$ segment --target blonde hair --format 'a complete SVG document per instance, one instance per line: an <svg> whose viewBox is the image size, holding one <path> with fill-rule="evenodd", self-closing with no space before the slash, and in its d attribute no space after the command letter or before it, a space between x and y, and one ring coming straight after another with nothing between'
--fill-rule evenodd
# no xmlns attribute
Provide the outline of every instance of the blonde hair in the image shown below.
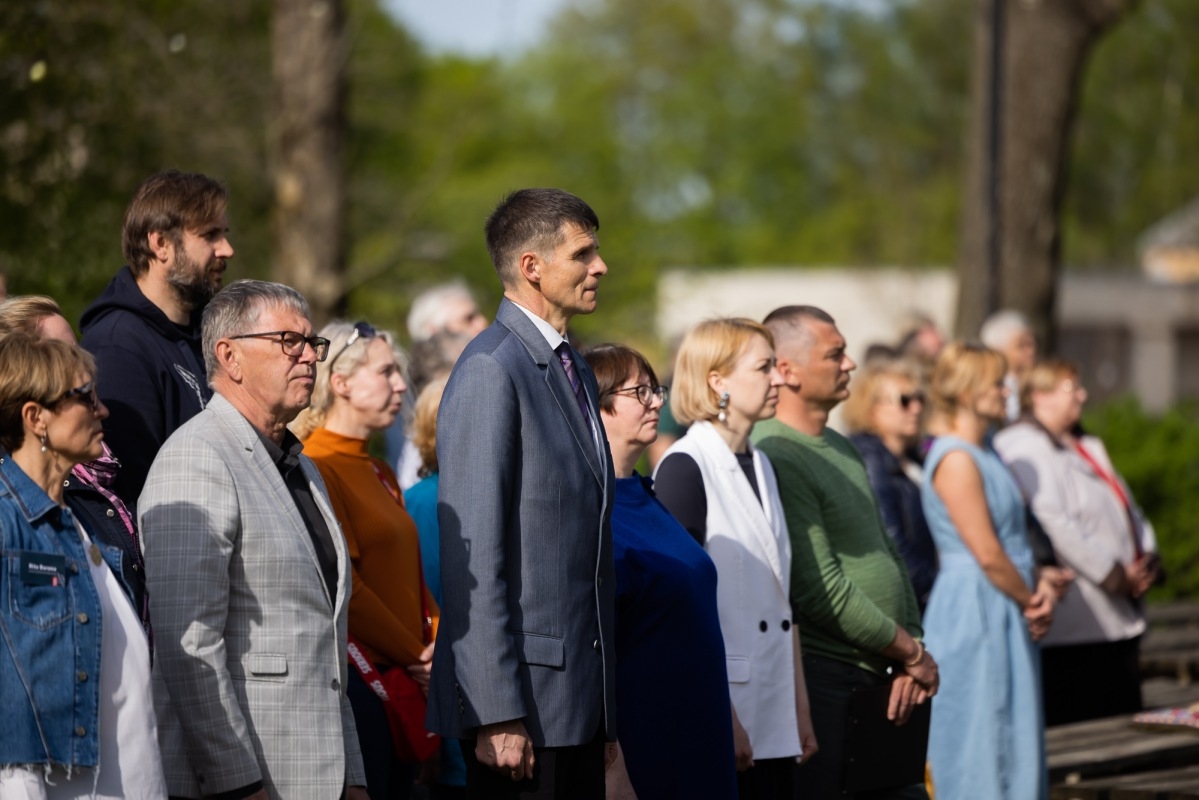
<svg viewBox="0 0 1199 800"><path fill-rule="evenodd" d="M1068 379L1077 380L1081 374L1077 365L1072 362L1063 359L1051 358L1037 362L1021 382L1020 391L1020 405L1022 411L1030 411L1032 407L1032 395L1037 392L1047 392L1052 391L1064 380Z"/></svg>
<svg viewBox="0 0 1199 800"><path fill-rule="evenodd" d="M396 345L394 336L389 330L377 329L374 337L359 336L348 348L346 344L355 330L356 324L341 320L335 320L325 325L317 335L330 340L329 354L325 361L317 363L316 375L310 403L288 427L302 440L308 438L315 430L323 425L335 398L330 381L332 374L347 376L351 375L365 362L369 343L380 338L389 345L402 370L406 367L404 352Z"/></svg>
<svg viewBox="0 0 1199 800"><path fill-rule="evenodd" d="M21 408L30 401L47 408L54 408L75 385L80 373L85 373L94 381L96 373L95 362L91 354L75 345L18 331L0 337L0 445L11 453L24 443L25 431Z"/></svg>
<svg viewBox="0 0 1199 800"><path fill-rule="evenodd" d="M53 316L63 316L60 306L52 297L41 295L26 295L7 298L0 302L0 335L19 331L35 336L39 335L39 325L45 318Z"/></svg>
<svg viewBox="0 0 1199 800"><path fill-rule="evenodd" d="M701 322L688 331L679 346L670 395L672 414L679 423L686 425L699 421L715 419L719 412L719 398L708 382L709 373L714 371L725 376L732 371L737 360L755 336L763 337L774 349L774 337L770 329L753 320L745 318L722 318Z"/></svg>
<svg viewBox="0 0 1199 800"><path fill-rule="evenodd" d="M435 473L439 470L436 448L436 430L439 407L449 376L443 375L428 383L416 399L412 429L412 442L419 452L422 462L422 472L425 476Z"/></svg>
<svg viewBox="0 0 1199 800"><path fill-rule="evenodd" d="M972 399L987 387L1003 379L1007 372L1007 362L1002 354L979 343L958 341L947 345L938 358L934 367L930 383L930 395L935 413L948 417L957 413L963 407L963 397Z"/></svg>
<svg viewBox="0 0 1199 800"><path fill-rule="evenodd" d="M920 387L919 369L907 361L893 359L868 362L862 372L852 379L850 396L843 407L843 420L850 433L877 433L872 422L872 413L876 405L883 399L882 394L883 388L889 380L907 380L915 387Z"/></svg>

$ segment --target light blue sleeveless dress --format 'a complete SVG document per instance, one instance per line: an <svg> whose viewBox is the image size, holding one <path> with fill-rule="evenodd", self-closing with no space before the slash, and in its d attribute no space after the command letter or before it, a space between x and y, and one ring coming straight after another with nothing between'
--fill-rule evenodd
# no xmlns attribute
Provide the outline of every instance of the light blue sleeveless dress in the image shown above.
<svg viewBox="0 0 1199 800"><path fill-rule="evenodd" d="M1019 606L990 582L952 524L942 501L932 488L932 476L944 455L957 449L968 453L980 471L991 519L1003 549L1031 587L1033 562L1027 539L1023 501L1017 485L996 454L951 436L936 439L926 460L921 502L939 554L940 566L923 622L926 646L938 662L941 682L939 692L933 700L928 756L937 800L1037 800L1049 797L1044 744L1039 655Z"/></svg>

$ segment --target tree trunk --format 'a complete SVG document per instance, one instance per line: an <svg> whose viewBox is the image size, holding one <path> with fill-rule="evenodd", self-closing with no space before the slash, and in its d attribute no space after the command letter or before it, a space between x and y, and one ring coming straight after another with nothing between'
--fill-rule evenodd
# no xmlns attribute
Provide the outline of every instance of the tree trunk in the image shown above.
<svg viewBox="0 0 1199 800"><path fill-rule="evenodd" d="M274 86L274 112L268 135L275 193L273 278L296 288L307 297L317 327L344 310L346 186L343 146L346 124L345 45L343 0L275 0L272 24L272 67Z"/></svg>
<svg viewBox="0 0 1199 800"><path fill-rule="evenodd" d="M960 286L956 331L959 336L976 337L986 315L999 308L1014 308L1029 317L1045 352L1052 352L1055 342L1054 308L1060 266L1060 216L1066 182L1067 150L1076 108L1079 84L1092 44L1140 0L977 0L971 116L958 270ZM988 262L992 219L988 207L988 156L993 2L1002 2L1007 26L1003 33L999 154L998 237L998 282L989 293Z"/></svg>

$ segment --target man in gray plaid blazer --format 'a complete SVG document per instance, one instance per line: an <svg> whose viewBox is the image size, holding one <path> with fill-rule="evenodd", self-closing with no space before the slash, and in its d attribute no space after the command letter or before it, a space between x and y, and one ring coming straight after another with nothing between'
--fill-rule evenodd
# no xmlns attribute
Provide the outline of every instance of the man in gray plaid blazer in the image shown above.
<svg viewBox="0 0 1199 800"><path fill-rule="evenodd" d="M517 191L502 201L487 222L487 243L505 293L494 324L474 339L457 362L440 407L438 427L439 503L443 605L430 689L428 723L433 731L464 740L468 797L604 798L604 739L615 739L613 622L615 586L610 521L614 477L594 375L564 338L570 317L595 310L598 282L608 269L598 254L598 218L583 200L557 189Z"/></svg>
<svg viewBox="0 0 1199 800"><path fill-rule="evenodd" d="M314 336L304 297L290 287L257 281L237 281L218 294L205 310L202 325L206 366L215 394L206 408L169 437L152 465L139 505L155 635L154 689L160 742L171 797L366 799L365 778L352 712L345 694L347 675L346 645L350 571L344 540L316 467L300 453L300 442L284 427L309 403L317 362L327 356L328 341Z"/></svg>

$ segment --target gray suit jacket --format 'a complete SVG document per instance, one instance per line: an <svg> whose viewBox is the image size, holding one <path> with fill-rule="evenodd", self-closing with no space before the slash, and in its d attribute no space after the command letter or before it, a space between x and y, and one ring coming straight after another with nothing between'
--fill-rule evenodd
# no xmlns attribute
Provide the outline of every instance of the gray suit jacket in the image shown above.
<svg viewBox="0 0 1199 800"><path fill-rule="evenodd" d="M428 727L442 735L467 738L481 725L522 718L535 746L568 746L589 742L604 722L608 739L615 739L613 622L615 585L610 524L613 471L606 438L598 416L599 452L557 355L524 312L505 299L492 326L473 340L456 364L440 407L437 444L440 472L439 509L443 603L429 699ZM599 410L595 377L576 352L574 361L594 415Z"/></svg>
<svg viewBox="0 0 1199 800"><path fill-rule="evenodd" d="M182 426L166 442L152 465L139 505L155 639L154 690L160 742L169 791L172 796L199 797L235 789L261 779L271 798L338 798L345 784L366 784L353 717L345 691L347 676L346 642L350 571L345 544L316 467L304 456L300 463L334 540L340 574L333 603L326 594L310 535L278 470L251 424L220 395L214 396L205 410Z"/></svg>

